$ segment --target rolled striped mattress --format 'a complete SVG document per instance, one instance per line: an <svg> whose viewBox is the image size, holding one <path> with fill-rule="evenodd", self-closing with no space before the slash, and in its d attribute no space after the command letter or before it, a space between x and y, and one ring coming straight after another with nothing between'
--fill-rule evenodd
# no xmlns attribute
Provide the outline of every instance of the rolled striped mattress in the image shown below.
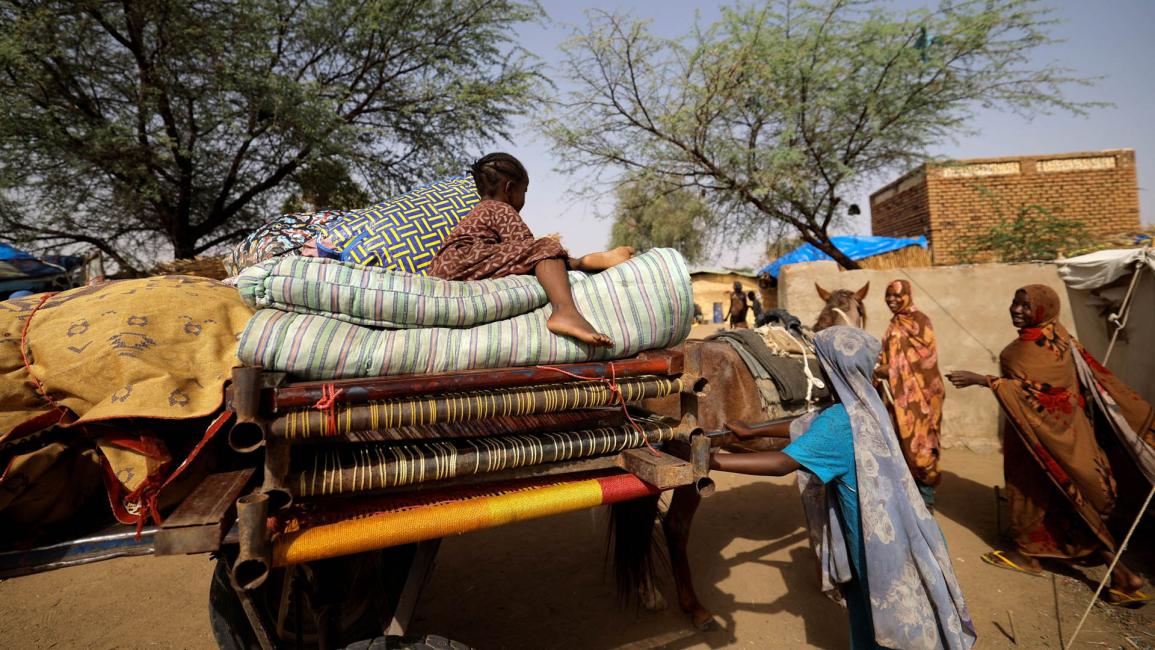
<svg viewBox="0 0 1155 650"><path fill-rule="evenodd" d="M243 363L312 380L462 371L461 370L610 360L681 343L690 332L693 309L690 279L683 257L673 249L653 249L597 275L569 274L577 307L594 326L615 340L615 348L594 348L548 332L545 323L552 311L538 282L528 275L473 282L452 282L325 259L285 258L246 270L237 283L243 299L258 310L241 337L237 355Z"/></svg>

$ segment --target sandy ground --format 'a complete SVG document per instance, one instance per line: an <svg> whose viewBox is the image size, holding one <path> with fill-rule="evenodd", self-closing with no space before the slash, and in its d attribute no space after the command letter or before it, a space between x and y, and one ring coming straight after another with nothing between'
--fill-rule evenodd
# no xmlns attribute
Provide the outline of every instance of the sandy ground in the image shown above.
<svg viewBox="0 0 1155 650"><path fill-rule="evenodd" d="M846 648L848 639L845 612L816 592L812 560L804 535L799 497L791 481L715 474L719 489L699 510L691 550L700 597L724 625L709 634L691 630L676 606L658 613L618 608L604 561L604 514L600 510L575 513L446 540L411 630L445 635L481 648L646 648L793 647ZM123 559L0 582L0 646L15 648L213 648L207 618L207 594L212 565L206 556ZM978 558L997 538L992 486L1002 481L999 456L947 451L939 514L983 648L1057 648L1072 632L1103 568L1045 578L1029 577L984 565ZM1137 612L1096 605L1076 647L1155 648L1155 605ZM1155 545L1147 529L1130 552L1147 577L1155 574ZM667 579L661 587L673 603L672 583Z"/></svg>

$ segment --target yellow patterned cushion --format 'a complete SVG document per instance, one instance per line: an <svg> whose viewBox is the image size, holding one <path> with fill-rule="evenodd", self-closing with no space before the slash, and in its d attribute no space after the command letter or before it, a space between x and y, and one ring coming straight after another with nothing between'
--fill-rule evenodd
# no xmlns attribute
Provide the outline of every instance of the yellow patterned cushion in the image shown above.
<svg viewBox="0 0 1155 650"><path fill-rule="evenodd" d="M343 260L424 275L442 243L457 224L480 201L471 177L458 177L430 184L363 210L352 212L349 216L326 226L320 234L320 242Z"/></svg>

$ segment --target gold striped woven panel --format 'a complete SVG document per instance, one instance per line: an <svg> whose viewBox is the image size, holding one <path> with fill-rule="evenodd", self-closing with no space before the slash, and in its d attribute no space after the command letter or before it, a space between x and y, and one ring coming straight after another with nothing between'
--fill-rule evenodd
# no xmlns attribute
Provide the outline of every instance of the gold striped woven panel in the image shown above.
<svg viewBox="0 0 1155 650"><path fill-rule="evenodd" d="M398 428L533 414L550 413L636 402L646 399L664 397L682 390L683 383L680 378L645 376L618 380L616 391L605 381L589 381L543 385L370 402L352 405L338 404L329 409L302 409L291 411L273 421L270 428L272 435L292 439L304 439L339 435L360 431L376 431Z"/></svg>
<svg viewBox="0 0 1155 650"><path fill-rule="evenodd" d="M351 432L325 441L356 443L379 443L477 437L509 436L519 434L582 430L583 429L622 425L626 419L622 409L616 405L592 409L583 409L554 413L492 418L480 420L440 423L429 425L417 425L374 431Z"/></svg>
<svg viewBox="0 0 1155 650"><path fill-rule="evenodd" d="M296 497L310 497L357 493L576 459L601 456L673 439L676 434L669 424L658 418L638 418L636 427L630 424L577 431L401 444L348 445L325 449L302 449L307 453L299 462L304 468L290 477L288 482Z"/></svg>

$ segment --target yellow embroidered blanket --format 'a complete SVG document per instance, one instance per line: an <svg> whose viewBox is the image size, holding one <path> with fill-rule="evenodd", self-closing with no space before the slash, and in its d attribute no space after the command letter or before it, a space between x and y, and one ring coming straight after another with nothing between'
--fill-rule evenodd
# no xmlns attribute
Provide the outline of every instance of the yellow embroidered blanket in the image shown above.
<svg viewBox="0 0 1155 650"><path fill-rule="evenodd" d="M9 437L37 431L58 423L65 425L125 418L189 419L209 415L221 406L225 382L238 362L235 352L238 338L253 313L241 300L235 289L209 279L186 276L165 276L115 282L65 291L43 300L43 294L0 303L0 443Z"/></svg>

